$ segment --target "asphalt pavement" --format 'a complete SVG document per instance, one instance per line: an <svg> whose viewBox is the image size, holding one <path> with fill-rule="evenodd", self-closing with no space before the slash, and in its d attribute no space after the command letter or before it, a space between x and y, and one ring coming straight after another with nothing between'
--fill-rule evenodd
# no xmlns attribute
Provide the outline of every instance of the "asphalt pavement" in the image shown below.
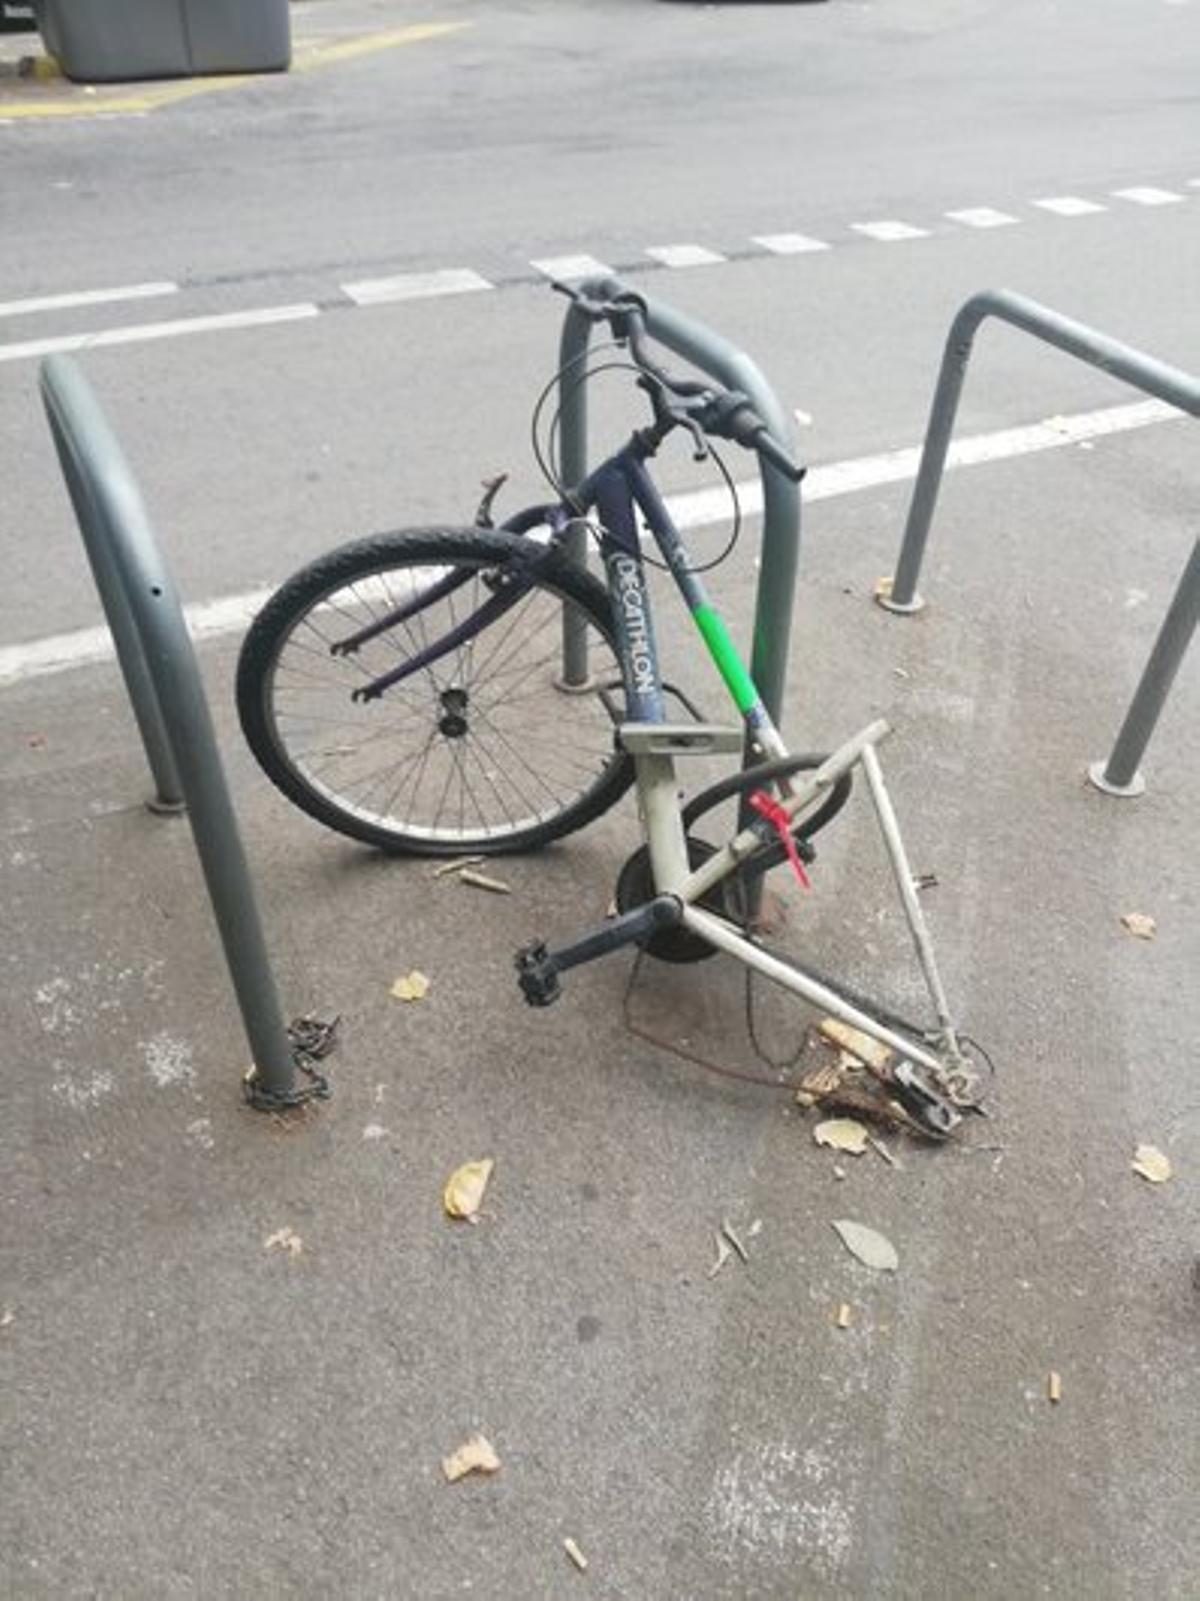
<svg viewBox="0 0 1200 1601"><path fill-rule="evenodd" d="M0 1139L0 1588L14 1596L127 1596L1112 1597L1195 1594L1200 1095L1195 1087L1200 679L1187 661L1145 761L1146 796L1117 802L1085 785L1086 763L1106 753L1196 533L1192 422L1133 408L1129 389L998 327L981 334L958 430L978 444L946 481L915 619L888 618L870 599L897 546L942 342L953 310L974 290L1007 284L1194 372L1200 167L1193 132L1197 5L1102 0L1080 18L1039 0L735 6L310 0L294 9L301 72L175 99L122 88L126 111L55 80L0 78L0 540L0 868L5 916ZM796 745L829 746L878 715L896 727L882 754L916 870L937 875L925 902L953 1004L997 1064L989 1115L944 1149L888 1137L894 1162L821 1150L792 1095L715 1075L634 1033L631 1023L723 1066L769 1074L749 1035L741 976L722 960L680 969L618 957L570 975L557 1008L533 1014L515 991L512 949L599 921L637 832L631 803L541 856L504 861L505 897L353 848L291 810L259 775L235 725L230 680L246 609L301 561L370 528L469 518L485 475L511 468L513 499L540 491L527 444L529 408L552 370L562 310L548 277L585 255L709 322L755 355L791 411L810 474L784 728ZM39 358L72 349L124 443L184 597L212 629L200 655L287 1012L341 1013L331 1100L299 1119L252 1113L239 1095L247 1052L185 822L146 813L147 775L35 393ZM906 1007L919 986L868 808L861 795L823 840L810 895L781 884L783 944ZM751 628L757 523L712 582L741 640ZM812 1015L767 991L753 997L758 1044L790 1061ZM496 1160L480 1223L449 1222L441 1187L459 1162ZM876 1275L846 1254L830 1223L860 1220L894 1241L900 1270ZM671 671L717 715L718 690L663 601ZM448 1485L440 1462L476 1429L495 1445L500 1472ZM619 373L602 377L593 414L597 438L639 415ZM663 464L678 497L711 482L681 449ZM1130 1168L1140 1142L1167 1153L1173 1177L1153 1186ZM748 1248L713 1276L714 1234L728 1221ZM388 994L412 967L433 981L418 1004ZM724 527L698 511L688 538L716 549ZM1134 911L1156 919L1150 941L1121 922Z"/></svg>

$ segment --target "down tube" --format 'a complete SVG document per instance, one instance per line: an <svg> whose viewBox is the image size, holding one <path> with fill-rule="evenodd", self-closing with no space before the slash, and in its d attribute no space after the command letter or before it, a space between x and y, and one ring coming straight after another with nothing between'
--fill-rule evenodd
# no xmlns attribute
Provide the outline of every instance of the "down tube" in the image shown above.
<svg viewBox="0 0 1200 1601"><path fill-rule="evenodd" d="M786 755L782 740L720 614L714 609L698 576L691 569L687 552L660 494L641 461L633 461L627 468L632 491L725 685L759 748L770 757Z"/></svg>

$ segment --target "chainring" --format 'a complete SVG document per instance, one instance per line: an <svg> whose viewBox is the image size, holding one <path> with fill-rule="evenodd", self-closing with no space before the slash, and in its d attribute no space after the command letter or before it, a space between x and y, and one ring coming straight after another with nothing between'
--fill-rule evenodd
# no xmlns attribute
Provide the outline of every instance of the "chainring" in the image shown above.
<svg viewBox="0 0 1200 1601"><path fill-rule="evenodd" d="M656 930L638 942L641 948L655 958L675 964L694 963L718 954L714 946L684 926ZM622 868L617 881L615 899L618 912L625 913L651 900L656 893L648 848L643 845L630 856ZM697 904L739 924L744 923L744 914L737 908L738 888L736 878L731 875L705 893ZM689 834L686 840L690 868L696 869L718 852L718 847Z"/></svg>

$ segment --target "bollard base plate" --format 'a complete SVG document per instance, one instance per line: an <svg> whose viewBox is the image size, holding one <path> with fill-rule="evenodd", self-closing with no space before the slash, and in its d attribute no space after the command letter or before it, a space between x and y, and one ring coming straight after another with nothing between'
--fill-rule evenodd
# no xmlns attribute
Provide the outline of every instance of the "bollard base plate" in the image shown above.
<svg viewBox="0 0 1200 1601"><path fill-rule="evenodd" d="M877 605L888 612L899 615L916 615L925 609L926 602L919 594L915 593L910 601L902 602L893 600L889 592L877 592L874 596Z"/></svg>
<svg viewBox="0 0 1200 1601"><path fill-rule="evenodd" d="M1090 764L1087 770L1087 777L1093 786L1104 793L1119 798L1136 798L1145 793L1146 785L1140 771L1135 772L1128 784L1120 785L1110 782L1105 776L1105 762L1097 761Z"/></svg>

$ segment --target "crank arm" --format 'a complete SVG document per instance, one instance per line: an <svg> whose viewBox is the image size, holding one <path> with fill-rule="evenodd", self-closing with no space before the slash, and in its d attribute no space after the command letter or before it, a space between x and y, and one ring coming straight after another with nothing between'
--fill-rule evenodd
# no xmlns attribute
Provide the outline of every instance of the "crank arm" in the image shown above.
<svg viewBox="0 0 1200 1601"><path fill-rule="evenodd" d="M560 997L559 975L563 972L632 944L643 942L658 931L677 926L682 919L682 907L675 895L662 895L611 920L605 926L554 952L549 951L543 942L534 942L518 951L515 960L520 985L528 1003L541 1008L551 1004Z"/></svg>

